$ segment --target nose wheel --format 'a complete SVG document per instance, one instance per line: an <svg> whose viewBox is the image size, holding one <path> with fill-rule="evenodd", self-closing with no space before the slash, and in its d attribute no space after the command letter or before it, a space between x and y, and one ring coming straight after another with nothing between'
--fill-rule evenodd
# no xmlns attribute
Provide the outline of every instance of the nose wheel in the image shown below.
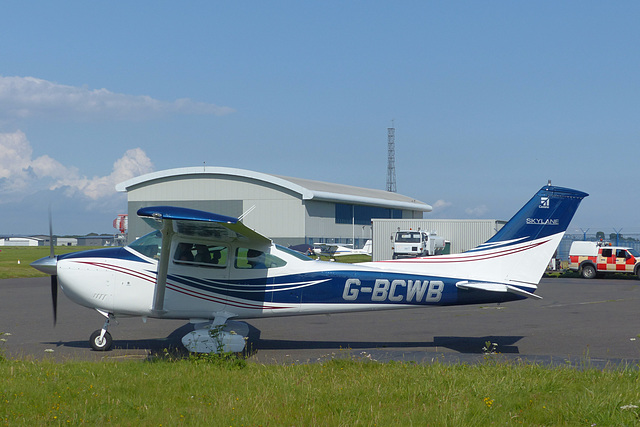
<svg viewBox="0 0 640 427"><path fill-rule="evenodd" d="M107 318L102 329L94 331L91 335L89 341L91 346L94 351L107 351L111 349L112 341L111 334L107 331L109 324L110 317Z"/></svg>
<svg viewBox="0 0 640 427"><path fill-rule="evenodd" d="M90 344L93 350L98 351L106 351L110 350L112 343L112 338L110 333L105 331L103 336L101 330L96 330L91 334L90 339Z"/></svg>

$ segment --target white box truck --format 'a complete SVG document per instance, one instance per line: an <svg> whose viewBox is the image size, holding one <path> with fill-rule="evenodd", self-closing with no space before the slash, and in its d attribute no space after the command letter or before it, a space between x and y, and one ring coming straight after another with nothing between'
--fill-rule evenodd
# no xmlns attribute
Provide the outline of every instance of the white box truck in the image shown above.
<svg viewBox="0 0 640 427"><path fill-rule="evenodd" d="M418 229L417 231L411 230L398 230L393 238L393 259L409 257L429 256L441 254L445 248L445 239L437 235L435 231L429 233Z"/></svg>

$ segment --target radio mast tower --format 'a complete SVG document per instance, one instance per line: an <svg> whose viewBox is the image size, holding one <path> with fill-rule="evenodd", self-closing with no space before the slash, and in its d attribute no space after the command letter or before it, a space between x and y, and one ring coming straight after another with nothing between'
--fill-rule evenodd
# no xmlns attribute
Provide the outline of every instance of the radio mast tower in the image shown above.
<svg viewBox="0 0 640 427"><path fill-rule="evenodd" d="M388 160L387 175L386 190L393 193L397 192L396 183L395 160L395 131L394 122L392 119L392 127L388 128Z"/></svg>

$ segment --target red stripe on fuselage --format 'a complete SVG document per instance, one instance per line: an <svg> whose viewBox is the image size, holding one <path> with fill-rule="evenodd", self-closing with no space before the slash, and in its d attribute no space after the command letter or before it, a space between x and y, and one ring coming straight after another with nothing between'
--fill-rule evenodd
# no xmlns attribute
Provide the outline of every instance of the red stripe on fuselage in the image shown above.
<svg viewBox="0 0 640 427"><path fill-rule="evenodd" d="M113 271L129 275L156 284L156 277L138 270L134 270L129 268L111 264L94 262L84 261L73 261L78 263L83 264L91 265L95 267L99 267L104 269Z"/></svg>
<svg viewBox="0 0 640 427"><path fill-rule="evenodd" d="M435 264L442 263L446 264L451 263L472 262L502 257L510 255L532 249L549 242L549 240L541 242L535 243L522 247L511 248L508 250L498 252L486 253L471 253L463 254L460 256L447 256L449 255L430 257L425 257L410 259L391 260L381 261L376 261L376 263L393 263L416 264Z"/></svg>

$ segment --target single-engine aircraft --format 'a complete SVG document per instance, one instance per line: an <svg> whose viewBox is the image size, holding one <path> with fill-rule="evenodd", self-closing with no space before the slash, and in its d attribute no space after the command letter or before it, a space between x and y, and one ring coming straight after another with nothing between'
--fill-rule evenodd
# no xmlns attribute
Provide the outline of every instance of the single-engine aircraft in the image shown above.
<svg viewBox="0 0 640 427"><path fill-rule="evenodd" d="M91 334L90 345L95 350L109 350L113 339L107 330L111 319L128 316L189 320L195 328L181 339L190 352L241 352L244 348L249 325L236 319L435 306L496 303L539 297L536 293L537 285L580 203L587 193L552 185L545 186L501 229L485 243L465 253L353 264L317 261L278 245L245 225L235 218L186 208L162 206L140 208L138 215L156 230L123 247L92 250L56 256L52 254L30 264L35 268L50 275L55 322L58 285L72 301L100 312L106 318L104 326Z"/></svg>
<svg viewBox="0 0 640 427"><path fill-rule="evenodd" d="M343 245L332 243L314 243L314 253L319 256L327 256L331 258L350 255L372 255L372 241L368 239L362 249L355 249L351 247L353 245L347 244Z"/></svg>

